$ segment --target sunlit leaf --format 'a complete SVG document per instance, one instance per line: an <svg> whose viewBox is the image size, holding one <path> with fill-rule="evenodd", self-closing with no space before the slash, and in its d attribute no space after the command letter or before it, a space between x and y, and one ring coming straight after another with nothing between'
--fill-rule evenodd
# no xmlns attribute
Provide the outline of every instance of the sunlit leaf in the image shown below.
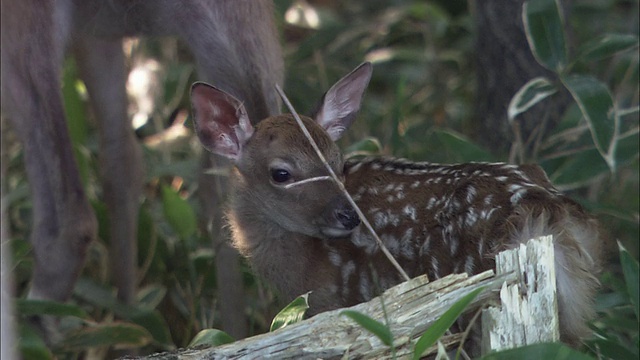
<svg viewBox="0 0 640 360"><path fill-rule="evenodd" d="M508 117L510 122L519 114L526 111L533 106L553 94L557 92L556 87L547 79L543 77L538 77L531 80L521 87L511 100L508 109Z"/></svg>
<svg viewBox="0 0 640 360"><path fill-rule="evenodd" d="M583 115L589 126L594 143L601 154L611 169L615 168L615 125L615 110L612 97L607 87L599 81L591 76L585 75L572 75L561 78L563 82L577 103Z"/></svg>
<svg viewBox="0 0 640 360"><path fill-rule="evenodd" d="M192 340L187 347L194 347L200 345L208 345L213 347L234 342L236 340L225 332L217 329L204 329L199 332Z"/></svg>
<svg viewBox="0 0 640 360"><path fill-rule="evenodd" d="M567 55L561 10L557 0L529 0L524 3L523 8L523 20L527 39L535 57L540 64L553 71L560 73L565 67L567 63Z"/></svg>
<svg viewBox="0 0 640 360"><path fill-rule="evenodd" d="M270 329L272 331L283 328L288 325L296 323L302 320L306 311L309 307L308 300L309 292L296 298L276 315L273 320Z"/></svg>
<svg viewBox="0 0 640 360"><path fill-rule="evenodd" d="M484 288L482 287L470 292L455 303L437 320L422 334L416 343L413 354L413 359L418 360L426 350L434 344L451 326L465 309Z"/></svg>
<svg viewBox="0 0 640 360"><path fill-rule="evenodd" d="M384 344L388 346L392 346L393 342L393 336L388 326L366 315L356 311L350 310L346 310L341 312L341 314L347 316L353 320L357 323L362 327L373 334L381 340Z"/></svg>
<svg viewBox="0 0 640 360"><path fill-rule="evenodd" d="M619 52L639 47L638 46L638 37L630 34L606 34L601 37L597 38L586 43L582 48L578 57L580 60L587 61L593 61L605 58L613 55Z"/></svg>

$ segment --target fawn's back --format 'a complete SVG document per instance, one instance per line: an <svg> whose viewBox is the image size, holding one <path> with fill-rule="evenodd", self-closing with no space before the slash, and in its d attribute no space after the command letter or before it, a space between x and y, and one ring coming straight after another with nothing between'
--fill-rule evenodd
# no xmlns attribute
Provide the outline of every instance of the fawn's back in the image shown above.
<svg viewBox="0 0 640 360"><path fill-rule="evenodd" d="M371 74L371 65L363 64L335 84L325 95L313 119L302 117L303 122L332 169L344 182L346 188L391 253L411 277L427 273L431 279L462 272L474 274L494 267L495 253L541 235L554 235L561 332L565 340L574 341L586 331L585 322L593 313L591 305L596 285L598 243L597 224L580 206L554 189L543 171L536 165L518 166L500 163L473 163L450 165L411 162L407 160L382 157L344 161L335 142L354 119ZM197 134L205 148L234 160L228 218L233 234L234 245L249 259L255 271L272 283L289 299L311 290L310 303L312 313L351 305L371 299L381 291L403 280L384 256L374 239L360 223L358 216L334 183L326 179L327 171L291 115L281 115L265 119L253 129L240 102L224 92L204 84L196 84L192 89L192 101Z"/></svg>

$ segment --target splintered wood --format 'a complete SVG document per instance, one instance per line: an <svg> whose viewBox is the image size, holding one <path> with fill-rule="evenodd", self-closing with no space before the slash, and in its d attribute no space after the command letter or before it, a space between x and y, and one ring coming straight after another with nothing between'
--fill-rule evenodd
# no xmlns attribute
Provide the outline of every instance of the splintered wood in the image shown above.
<svg viewBox="0 0 640 360"><path fill-rule="evenodd" d="M554 256L554 249L551 235L529 241L526 245L522 244L516 249L501 252L496 258L496 269L497 275L515 271L520 281L512 284L504 283L500 291L500 307L491 307L484 310L482 315L483 331L483 353L537 343L559 341L559 329Z"/></svg>

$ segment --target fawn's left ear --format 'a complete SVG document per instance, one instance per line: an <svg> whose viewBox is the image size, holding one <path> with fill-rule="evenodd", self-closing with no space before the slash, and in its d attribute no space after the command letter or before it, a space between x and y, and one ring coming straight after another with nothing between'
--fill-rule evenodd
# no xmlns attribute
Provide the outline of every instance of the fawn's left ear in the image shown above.
<svg viewBox="0 0 640 360"><path fill-rule="evenodd" d="M360 108L364 92L370 80L372 73L372 66L370 62L365 62L341 79L326 92L314 117L317 123L323 127L334 141L338 140L355 119L356 115Z"/></svg>
<svg viewBox="0 0 640 360"><path fill-rule="evenodd" d="M192 85L191 92L191 102L193 114L193 119L197 136L204 147L211 152L227 157L234 161L240 158L243 147L254 131L249 119L245 108L239 100L225 92L205 83L197 82Z"/></svg>

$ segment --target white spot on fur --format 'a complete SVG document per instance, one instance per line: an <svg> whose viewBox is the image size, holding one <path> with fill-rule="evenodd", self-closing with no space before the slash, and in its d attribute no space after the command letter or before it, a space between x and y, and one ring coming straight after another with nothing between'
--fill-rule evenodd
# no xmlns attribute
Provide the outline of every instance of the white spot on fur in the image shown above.
<svg viewBox="0 0 640 360"><path fill-rule="evenodd" d="M342 263L342 259L339 253L334 251L330 251L328 256L331 263L335 266L340 266Z"/></svg>
<svg viewBox="0 0 640 360"><path fill-rule="evenodd" d="M474 264L474 260L473 256L467 256L467 258L465 262L465 269L466 273L470 275L474 273L474 269L475 265Z"/></svg>
<svg viewBox="0 0 640 360"><path fill-rule="evenodd" d="M439 265L439 263L436 257L432 256L431 259L431 265L432 269L435 279L436 279L440 278ZM431 280L433 280L432 278Z"/></svg>
<svg viewBox="0 0 640 360"><path fill-rule="evenodd" d="M516 192L511 196L510 200L512 204L517 204L523 196L527 193L527 189L526 188L522 188Z"/></svg>
<svg viewBox="0 0 640 360"><path fill-rule="evenodd" d="M476 196L477 192L475 188L471 186L470 185L467 189L467 194L466 198L467 202L471 203L474 197Z"/></svg>
<svg viewBox="0 0 640 360"><path fill-rule="evenodd" d="M403 214L407 216L413 221L415 222L417 219L417 214L416 210L413 206L409 205L406 205L403 209Z"/></svg>

